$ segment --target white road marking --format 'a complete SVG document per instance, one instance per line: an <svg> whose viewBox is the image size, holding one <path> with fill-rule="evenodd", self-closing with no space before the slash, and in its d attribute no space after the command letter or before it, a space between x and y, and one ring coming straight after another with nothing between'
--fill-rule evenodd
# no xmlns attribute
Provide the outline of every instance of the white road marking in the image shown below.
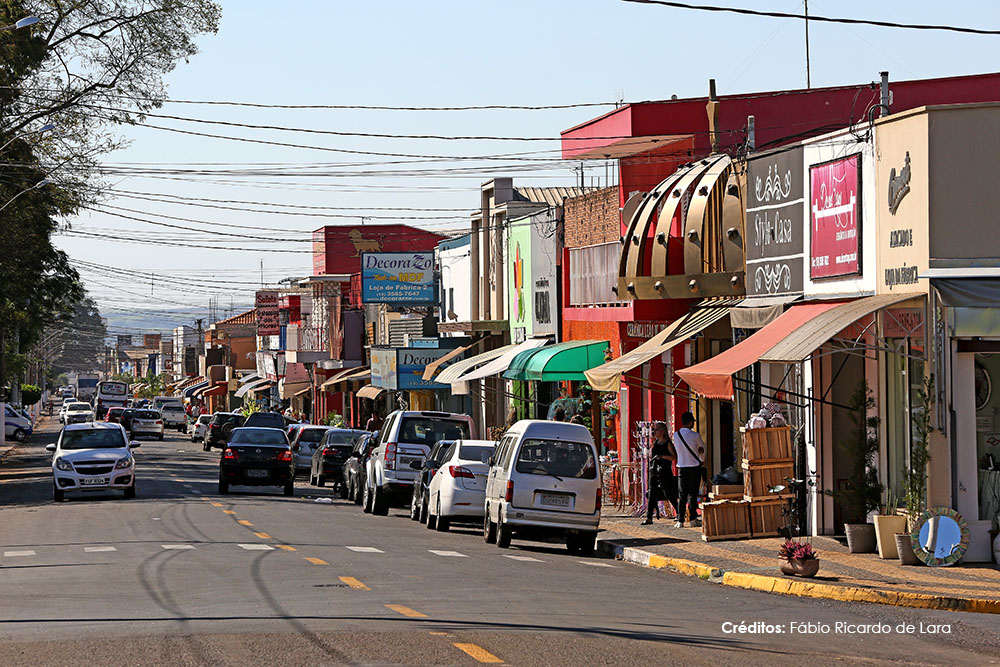
<svg viewBox="0 0 1000 667"><path fill-rule="evenodd" d="M35 556L36 552L33 550L23 550L19 551L4 551L4 557L22 557Z"/></svg>
<svg viewBox="0 0 1000 667"><path fill-rule="evenodd" d="M429 552L439 556L448 557L456 557L467 558L468 556L464 554L455 551L433 550L428 550Z"/></svg>
<svg viewBox="0 0 1000 667"><path fill-rule="evenodd" d="M543 560L527 556L514 555L508 554L503 554L503 557L519 561L528 562L545 562Z"/></svg>
<svg viewBox="0 0 1000 667"><path fill-rule="evenodd" d="M92 547L85 547L84 552L92 553L99 552L113 552L117 551L116 547L112 546L94 546Z"/></svg>
<svg viewBox="0 0 1000 667"><path fill-rule="evenodd" d="M355 552L366 553L384 553L384 551L373 547L359 546L346 546L346 548L350 550Z"/></svg>
<svg viewBox="0 0 1000 667"><path fill-rule="evenodd" d="M267 544L260 544L253 543L249 544L238 544L239 547L246 550L258 550L263 551L274 550L274 548Z"/></svg>
<svg viewBox="0 0 1000 667"><path fill-rule="evenodd" d="M597 562L585 561L577 561L581 564L597 567L611 568L615 568L618 566L609 564Z"/></svg>
<svg viewBox="0 0 1000 667"><path fill-rule="evenodd" d="M194 545L184 544L164 544L160 546L166 550L180 550L195 549Z"/></svg>

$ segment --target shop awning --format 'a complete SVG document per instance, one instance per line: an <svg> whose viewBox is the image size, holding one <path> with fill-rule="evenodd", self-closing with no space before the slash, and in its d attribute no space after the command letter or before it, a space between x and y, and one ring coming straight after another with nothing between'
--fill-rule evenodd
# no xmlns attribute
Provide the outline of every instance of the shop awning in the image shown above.
<svg viewBox="0 0 1000 667"><path fill-rule="evenodd" d="M425 368L422 375L422 379L426 381L433 380L438 371L441 366L467 351L482 344L485 339L480 339L466 346L456 348L439 358L428 364Z"/></svg>
<svg viewBox="0 0 1000 667"><path fill-rule="evenodd" d="M288 383L282 380L279 384L279 394L281 399L288 399L293 397L300 391L311 386L309 382L302 382Z"/></svg>
<svg viewBox="0 0 1000 667"><path fill-rule="evenodd" d="M296 392L294 395L296 397L302 396L312 391L312 387L313 386L309 385L304 388Z"/></svg>
<svg viewBox="0 0 1000 667"><path fill-rule="evenodd" d="M257 394L265 391L269 391L277 383L271 380L267 380L266 382L254 383L254 386L247 392L250 393Z"/></svg>
<svg viewBox="0 0 1000 667"><path fill-rule="evenodd" d="M199 381L188 386L184 391L184 397L193 397L194 392L208 385L208 380L202 377Z"/></svg>
<svg viewBox="0 0 1000 667"><path fill-rule="evenodd" d="M250 383L255 382L262 379L257 373L251 373L238 378L239 384L244 385Z"/></svg>
<svg viewBox="0 0 1000 667"><path fill-rule="evenodd" d="M842 300L830 302L806 303L793 306L775 320L740 343L707 360L683 370L677 371L677 375L686 382L693 391L705 397L731 401L734 395L732 375L755 363L778 341L782 340L817 316L842 304Z"/></svg>
<svg viewBox="0 0 1000 667"><path fill-rule="evenodd" d="M258 380L246 383L239 387L235 393L235 397L242 397L250 392L255 391L259 388L262 389L273 384L273 381L266 379L256 379Z"/></svg>
<svg viewBox="0 0 1000 667"><path fill-rule="evenodd" d="M865 297L845 303L819 314L777 342L760 357L759 361L773 363L797 363L803 361L817 349L853 323L883 308L912 299L920 299L924 296L919 293L900 293Z"/></svg>
<svg viewBox="0 0 1000 667"><path fill-rule="evenodd" d="M786 305L800 299L802 295L787 295L761 296L748 297L734 307L730 314L732 327L742 329L758 329L764 327L783 313Z"/></svg>
<svg viewBox="0 0 1000 667"><path fill-rule="evenodd" d="M531 338L520 343L489 362L450 381L453 384L459 382L466 382L502 374L509 368L515 357L523 352L536 349L546 345L550 340L546 338Z"/></svg>
<svg viewBox="0 0 1000 667"><path fill-rule="evenodd" d="M228 382L220 382L213 386L204 388L201 391L200 397L204 398L212 396L218 396L225 395L228 390Z"/></svg>
<svg viewBox="0 0 1000 667"><path fill-rule="evenodd" d="M439 373L435 379L436 382L447 384L454 382L462 375L472 369L478 368L512 350L516 348L518 344L510 344L458 361L450 365Z"/></svg>
<svg viewBox="0 0 1000 667"><path fill-rule="evenodd" d="M368 367L360 368L355 367L343 370L325 381L320 387L321 390L326 391L330 390L334 385L351 380L361 380L370 378L370 371Z"/></svg>
<svg viewBox="0 0 1000 667"><path fill-rule="evenodd" d="M637 348L609 362L595 368L585 371L585 375L595 391L619 392L622 375L661 355L725 317L731 310L731 306L716 306L698 307L669 325Z"/></svg>
<svg viewBox="0 0 1000 667"><path fill-rule="evenodd" d="M369 384L361 388L356 395L361 398L376 399L385 389L381 387L377 387Z"/></svg>
<svg viewBox="0 0 1000 667"><path fill-rule="evenodd" d="M508 369L504 372L503 377L510 380L551 381L586 381L585 371L603 364L605 357L605 351L609 346L608 341L585 340L564 342L539 349L525 351L515 356Z"/></svg>

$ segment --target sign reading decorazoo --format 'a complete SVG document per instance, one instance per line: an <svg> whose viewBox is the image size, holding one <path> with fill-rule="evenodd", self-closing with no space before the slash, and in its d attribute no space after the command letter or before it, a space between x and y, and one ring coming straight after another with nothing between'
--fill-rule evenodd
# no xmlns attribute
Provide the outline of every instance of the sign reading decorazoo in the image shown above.
<svg viewBox="0 0 1000 667"><path fill-rule="evenodd" d="M747 217L746 259L748 280L747 291L748 296L801 293L803 280L803 157L801 148L776 150L748 160L748 182L753 185L747 200Z"/></svg>

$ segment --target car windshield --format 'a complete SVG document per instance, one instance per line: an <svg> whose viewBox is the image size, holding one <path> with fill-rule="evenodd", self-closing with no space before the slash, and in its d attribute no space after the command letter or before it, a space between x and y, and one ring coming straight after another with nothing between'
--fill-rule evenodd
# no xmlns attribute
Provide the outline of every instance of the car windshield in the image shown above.
<svg viewBox="0 0 1000 667"><path fill-rule="evenodd" d="M60 448L68 450L73 449L108 448L124 448L127 444L121 431L116 428L112 429L92 429L68 430L63 432Z"/></svg>
<svg viewBox="0 0 1000 667"><path fill-rule="evenodd" d="M153 410L140 410L135 414L135 418L142 419L157 419L161 416L159 413Z"/></svg>
<svg viewBox="0 0 1000 667"><path fill-rule="evenodd" d="M70 411L86 411L91 409L90 405L86 403L72 403L66 408Z"/></svg>
<svg viewBox="0 0 1000 667"><path fill-rule="evenodd" d="M229 444L273 445L278 445L287 446L287 440L283 432L267 429L249 429L234 431Z"/></svg>
<svg viewBox="0 0 1000 667"><path fill-rule="evenodd" d="M494 450L494 446L490 445L460 445L459 459L465 461L475 461L485 463L488 461Z"/></svg>
<svg viewBox="0 0 1000 667"><path fill-rule="evenodd" d="M517 472L531 474L555 475L561 477L592 479L596 478L596 469L592 447L588 444L573 442L532 439L524 442L520 450L516 465Z"/></svg>
<svg viewBox="0 0 1000 667"><path fill-rule="evenodd" d="M423 444L430 447L440 440L449 440L466 439L470 437L468 426L465 421L460 421L428 417L403 417L400 428L399 442L411 444Z"/></svg>
<svg viewBox="0 0 1000 667"><path fill-rule="evenodd" d="M316 443L320 441L326 429L302 429L299 438L299 443Z"/></svg>
<svg viewBox="0 0 1000 667"><path fill-rule="evenodd" d="M327 439L327 443L337 445L352 444L359 435L357 432L347 431L341 431L339 432L331 432Z"/></svg>

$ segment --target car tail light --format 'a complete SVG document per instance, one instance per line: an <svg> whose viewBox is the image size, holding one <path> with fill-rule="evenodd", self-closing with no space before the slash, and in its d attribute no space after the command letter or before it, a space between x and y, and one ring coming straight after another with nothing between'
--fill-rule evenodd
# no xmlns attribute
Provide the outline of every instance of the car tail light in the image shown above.
<svg viewBox="0 0 1000 667"><path fill-rule="evenodd" d="M395 470L396 447L396 443L387 443L384 455L384 467L391 470Z"/></svg>
<svg viewBox="0 0 1000 667"><path fill-rule="evenodd" d="M598 488L596 491L596 507L600 508L602 504L602 488Z"/></svg>
<svg viewBox="0 0 1000 667"><path fill-rule="evenodd" d="M226 448L224 451L223 458L229 460L234 460L238 459L236 451L230 448Z"/></svg>
<svg viewBox="0 0 1000 667"><path fill-rule="evenodd" d="M449 466L449 472L453 478L465 478L474 479L475 475L471 471L464 467L460 466Z"/></svg>
<svg viewBox="0 0 1000 667"><path fill-rule="evenodd" d="M287 462L291 462L293 458L291 450L284 450L278 455L277 459L278 461Z"/></svg>
<svg viewBox="0 0 1000 667"><path fill-rule="evenodd" d="M210 425L209 423L209 428L213 430L219 428L219 425L215 423L211 423Z"/></svg>
<svg viewBox="0 0 1000 667"><path fill-rule="evenodd" d="M163 421L162 420L158 420L154 423L156 423L156 425L162 425L163 423Z"/></svg>
<svg viewBox="0 0 1000 667"><path fill-rule="evenodd" d="M512 480L508 480L506 489L505 500L507 502L512 502L513 498L514 490L514 484Z"/></svg>

